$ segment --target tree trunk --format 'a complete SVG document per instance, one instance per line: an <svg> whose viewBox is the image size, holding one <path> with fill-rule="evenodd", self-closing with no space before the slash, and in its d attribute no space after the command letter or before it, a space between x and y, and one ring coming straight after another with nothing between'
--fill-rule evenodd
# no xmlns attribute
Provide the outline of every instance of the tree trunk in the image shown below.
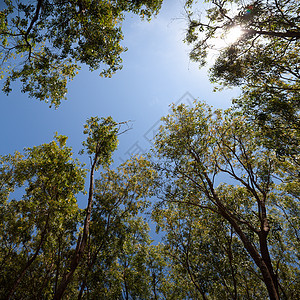
<svg viewBox="0 0 300 300"><path fill-rule="evenodd" d="M269 255L265 255L268 253L268 249L260 249L263 250L264 256L261 252L261 255L248 239L240 227L232 217L228 213L225 207L221 214L226 219L227 219L234 229L240 238L245 248L252 258L260 270L262 274L263 278L271 300L279 300L278 287L278 283L276 279L274 283L275 276L273 277L274 274ZM270 261L264 261L268 256ZM265 244L266 248L267 246L266 242Z"/></svg>
<svg viewBox="0 0 300 300"><path fill-rule="evenodd" d="M252 258L257 266L260 270L262 274L264 282L268 291L269 296L270 300L279 300L278 286L278 282L274 273L272 266L271 261L268 250L267 243L266 239L269 228L266 217L266 211L262 210L262 216L266 218L261 218L262 222L261 226L261 232L254 232L260 235L263 231L265 235L263 239L260 238L261 253L259 253L255 246L251 242L247 237L237 222L237 220L223 204L221 200L214 190L213 184L208 176L205 171L203 173L208 184L211 195L215 202L221 216L229 222L234 229L237 234L240 238L245 248ZM263 210L264 208L263 203L260 203Z"/></svg>
<svg viewBox="0 0 300 300"><path fill-rule="evenodd" d="M85 250L86 245L89 232L89 227L93 200L94 180L94 175L96 164L98 159L98 155L96 154L91 168L89 192L88 203L86 211L86 215L84 225L82 237L79 234L77 245L70 266L70 270L66 273L64 275L61 282L56 290L54 295L53 300L57 300L61 299L68 285L72 279L75 272L80 262Z"/></svg>

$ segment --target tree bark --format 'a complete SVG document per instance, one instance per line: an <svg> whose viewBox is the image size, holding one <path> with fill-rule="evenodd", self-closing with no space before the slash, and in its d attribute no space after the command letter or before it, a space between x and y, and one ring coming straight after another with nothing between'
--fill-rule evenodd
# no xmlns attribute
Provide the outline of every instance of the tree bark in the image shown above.
<svg viewBox="0 0 300 300"><path fill-rule="evenodd" d="M225 208L225 210L220 209L220 214L231 224L243 243L245 248L252 258L260 270L262 274L270 299L271 300L279 300L278 287L277 281L274 282L273 274L273 268L269 269L270 265L268 268L269 262L265 261L263 255L261 256L257 250L248 239L240 227L236 222L228 213Z"/></svg>
<svg viewBox="0 0 300 300"><path fill-rule="evenodd" d="M270 298L270 300L279 300L278 285L272 266L271 261L269 254L266 240L267 236L267 232L265 232L264 240L260 238L261 244L261 253L259 253L255 246L251 242L244 233L234 217L223 204L221 200L214 190L213 184L208 176L205 171L203 171L204 177L208 184L211 195L215 202L221 216L229 222L236 232L240 238L245 248L250 255L261 272ZM268 224L266 224L266 218L261 226L268 227ZM266 211L262 214L266 216ZM259 238L262 232L259 232ZM267 230L267 228L264 229Z"/></svg>
<svg viewBox="0 0 300 300"><path fill-rule="evenodd" d="M268 31L260 30L248 29L250 30L245 30L247 33L252 34L265 35L275 37L289 38L300 39L300 32L296 31L277 32L273 31Z"/></svg>
<svg viewBox="0 0 300 300"><path fill-rule="evenodd" d="M75 252L71 261L70 266L70 270L66 273L64 275L61 282L56 290L54 295L53 300L57 300L61 299L68 285L71 281L76 270L82 258L87 242L89 231L89 227L93 200L94 184L94 174L98 158L98 153L96 153L94 159L91 169L88 203L86 210L86 214L83 231L82 237L79 235Z"/></svg>

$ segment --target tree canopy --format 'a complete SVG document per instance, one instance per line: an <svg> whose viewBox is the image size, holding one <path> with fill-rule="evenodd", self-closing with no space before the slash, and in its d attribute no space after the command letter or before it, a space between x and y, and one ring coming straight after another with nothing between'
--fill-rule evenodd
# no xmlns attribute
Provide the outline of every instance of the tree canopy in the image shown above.
<svg viewBox="0 0 300 300"><path fill-rule="evenodd" d="M114 169L111 165L120 135L128 130L127 122L117 122L111 117L90 117L84 125L85 140L79 153L90 158L88 168L73 156L72 149L67 146L67 137L56 133L53 141L0 157L0 299L168 299L235 299L300 300L300 254L299 91L300 9L296 1L278 0L248 2L237 0L209 0L205 18L197 20L193 0L187 0L185 6L189 22L186 40L194 46L190 57L204 66L208 54L215 46L214 41L227 34L236 26L240 26L241 34L235 42L223 47L210 71L212 81L223 86L240 86L242 92L232 108L222 111L197 101L190 105L173 105L154 139L153 149L146 155L133 157ZM58 106L64 97L67 80L74 77L81 64L86 64L93 70L103 68L102 75L109 76L121 67L122 38L121 23L127 13L132 12L148 19L159 10L162 1L38 0L28 2L5 0L6 7L0 13L1 58L5 92L10 93L12 81L20 79L25 93ZM153 224L163 237L155 244L148 232ZM86 197L83 210L77 202Z"/></svg>
<svg viewBox="0 0 300 300"><path fill-rule="evenodd" d="M116 123L111 117L105 118L91 117L83 127L87 136L82 153L90 157L89 177L86 181L87 171L79 161L72 158L71 148L66 146L67 137L56 135L55 141L28 149L22 154L17 152L13 155L1 156L0 175L0 294L3 299L58 299L69 298L88 299L98 297L109 299L216 299L224 298L244 299L296 299L300 296L299 240L299 170L291 160L280 160L274 151L264 147L264 135L240 113L233 110L215 111L202 103L195 103L194 107L174 106L171 114L165 117L155 142L155 147L149 158L138 157L132 158L114 170L109 168L112 153L116 148L123 123ZM146 209L163 235L161 243L154 245L149 235L149 221L145 214ZM78 195L82 191L87 197L86 209L78 208ZM88 192L84 192L85 180L88 186ZM152 205L153 196L159 197Z"/></svg>
<svg viewBox="0 0 300 300"><path fill-rule="evenodd" d="M102 69L101 76L110 76L122 67L121 53L127 49L120 44L123 38L121 25L126 13L133 13L148 20L159 11L162 0L145 0L137 1L117 0L113 1L93 0L64 1L56 0L14 1L5 0L6 7L0 13L0 42L1 76L4 80L3 91L7 94L12 90L11 83L18 79L22 84L22 91L32 97L48 102L57 108L62 100L66 98L68 80L72 80L82 64L89 66L90 70Z"/></svg>
<svg viewBox="0 0 300 300"><path fill-rule="evenodd" d="M299 218L295 214L299 209L299 181L297 168L291 163L279 161L274 151L266 149L263 142L264 136L239 113L229 110L223 113L218 110L214 111L200 103L196 103L194 109L181 105L173 108L173 113L163 118L164 124L157 135L155 152L156 162L155 167L160 173L159 191L158 195L161 200L154 211L154 218L162 229L166 231L165 243L167 254L173 262L171 269L174 274L173 280L184 286L189 285L191 289L184 289L182 297L210 299L260 299L268 296L272 299L293 299L299 297L299 249Z"/></svg>
<svg viewBox="0 0 300 300"><path fill-rule="evenodd" d="M112 118L101 119L95 117L88 119L84 132L89 135L84 145L88 150L91 160L86 209L79 209L77 201L78 193L84 192L84 184L87 171L79 161L72 158L71 148L66 146L66 136L56 136L56 140L49 143L27 149L23 155L17 152L13 155L1 156L0 175L1 190L0 217L0 299L50 299L75 298L82 299L98 297L105 299L119 299L123 297L150 299L156 289L151 283L151 277L159 267L160 263L153 263L156 253L156 247L151 244L148 225L140 214L149 205L145 196L150 195L151 180L154 176L154 171L149 167L149 162L143 159L129 161L115 170L109 170L109 159L117 143L117 136L120 132L118 125ZM101 165L105 167L98 180L94 180L95 173Z"/></svg>
<svg viewBox="0 0 300 300"><path fill-rule="evenodd" d="M299 116L300 63L299 59L300 41L299 1L281 1L277 0L267 1L249 1L213 0L208 2L208 7L200 21L193 5L193 1L186 1L189 24L186 41L194 46L189 56L202 66L206 63L208 51L216 50L215 41L227 35L230 41L232 28L239 28L241 33L237 40L218 49L219 54L210 70L211 80L216 84L227 86L241 86L242 96L235 100L235 103L242 108L245 115L247 115L261 127L265 129L265 134L268 138L269 146L274 147L279 155L297 155L299 148L300 125Z"/></svg>

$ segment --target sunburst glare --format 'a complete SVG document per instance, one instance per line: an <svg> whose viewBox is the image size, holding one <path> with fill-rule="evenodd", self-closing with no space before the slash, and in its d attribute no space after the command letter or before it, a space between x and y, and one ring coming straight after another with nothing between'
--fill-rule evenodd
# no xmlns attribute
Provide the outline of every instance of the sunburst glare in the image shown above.
<svg viewBox="0 0 300 300"><path fill-rule="evenodd" d="M212 48L216 50L219 50L232 44L236 42L242 35L244 31L243 30L240 26L234 26L225 33L224 33L217 38L213 39L212 43L211 44Z"/></svg>

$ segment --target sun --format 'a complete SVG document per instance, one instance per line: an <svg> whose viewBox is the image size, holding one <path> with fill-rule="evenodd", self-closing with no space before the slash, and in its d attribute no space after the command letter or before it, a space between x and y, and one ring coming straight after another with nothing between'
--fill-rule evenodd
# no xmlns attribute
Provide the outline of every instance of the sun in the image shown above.
<svg viewBox="0 0 300 300"><path fill-rule="evenodd" d="M226 37L225 37L228 41L230 44L234 43L241 37L244 32L242 28L239 26L235 26L231 28L226 35Z"/></svg>
<svg viewBox="0 0 300 300"><path fill-rule="evenodd" d="M219 37L214 38L211 42L212 49L219 50L237 42L239 38L243 35L244 31L243 30L240 26L235 26L231 28L226 32L221 34L220 33Z"/></svg>

